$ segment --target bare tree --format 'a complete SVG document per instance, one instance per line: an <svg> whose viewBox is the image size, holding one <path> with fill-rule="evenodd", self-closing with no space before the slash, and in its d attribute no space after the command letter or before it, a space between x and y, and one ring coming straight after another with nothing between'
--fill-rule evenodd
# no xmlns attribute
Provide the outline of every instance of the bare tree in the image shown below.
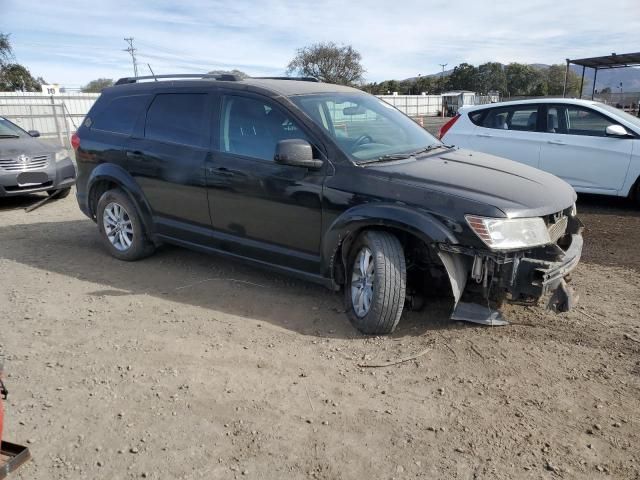
<svg viewBox="0 0 640 480"><path fill-rule="evenodd" d="M339 46L332 42L318 43L298 49L296 55L287 66L287 74L294 74L315 77L324 82L348 85L353 85L362 83L365 70L361 64L361 54L350 46Z"/></svg>
<svg viewBox="0 0 640 480"><path fill-rule="evenodd" d="M13 53L10 41L9 34L0 33L0 67L4 66L4 65L9 63L13 58Z"/></svg>

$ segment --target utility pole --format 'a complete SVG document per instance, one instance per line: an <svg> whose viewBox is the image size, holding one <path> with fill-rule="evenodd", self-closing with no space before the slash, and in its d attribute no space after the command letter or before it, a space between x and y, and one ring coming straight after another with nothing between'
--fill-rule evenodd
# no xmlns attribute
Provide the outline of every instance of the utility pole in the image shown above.
<svg viewBox="0 0 640 480"><path fill-rule="evenodd" d="M444 92L444 76L445 68L448 64L446 63L444 64L438 64L442 67L441 80L441 84L442 92ZM442 97L442 103L441 114L443 119L446 115L445 110L447 109L447 105L445 101L444 102L444 97Z"/></svg>
<svg viewBox="0 0 640 480"><path fill-rule="evenodd" d="M126 49L123 50L131 54L134 72L134 76L137 78L138 77L138 73L137 64L135 53L137 49L133 47L133 42L134 38L132 37L123 38L129 45L130 46Z"/></svg>

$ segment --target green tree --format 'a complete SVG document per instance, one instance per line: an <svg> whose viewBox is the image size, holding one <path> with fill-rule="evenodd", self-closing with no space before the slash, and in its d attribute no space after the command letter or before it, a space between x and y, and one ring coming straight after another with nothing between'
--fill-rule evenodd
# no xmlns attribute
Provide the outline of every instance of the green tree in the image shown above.
<svg viewBox="0 0 640 480"><path fill-rule="evenodd" d="M500 63L496 62L487 62L487 63L480 65L477 70L477 79L476 88L478 92L485 94L490 91L497 91L503 93L507 90L507 79L504 66Z"/></svg>
<svg viewBox="0 0 640 480"><path fill-rule="evenodd" d="M41 91L41 83L33 77L27 68L19 64L12 63L3 66L0 72L0 91L13 91L32 92Z"/></svg>
<svg viewBox="0 0 640 480"><path fill-rule="evenodd" d="M453 68L453 72L449 75L447 83L447 88L454 90L467 90L476 91L476 86L478 73L478 69L474 66L467 63L462 63Z"/></svg>
<svg viewBox="0 0 640 480"><path fill-rule="evenodd" d="M510 63L504 68L507 82L507 91L510 96L524 96L529 95L536 85L537 78L535 69L529 65L517 63Z"/></svg>
<svg viewBox="0 0 640 480"><path fill-rule="evenodd" d="M324 82L351 85L361 84L364 78L365 70L361 63L362 55L351 46L339 46L332 42L318 43L298 49L296 54L287 67L287 75L295 74L303 76L312 76Z"/></svg>
<svg viewBox="0 0 640 480"><path fill-rule="evenodd" d="M547 90L549 95L563 95L566 67L566 65L558 64L554 64L549 67L546 72L547 84ZM580 76L570 69L569 69L567 81L567 87L566 96L571 97L577 97L580 89Z"/></svg>
<svg viewBox="0 0 640 480"><path fill-rule="evenodd" d="M93 80L88 83L83 87L82 87L81 91L85 93L101 93L103 89L109 87L113 85L113 80L106 78L98 78L100 79Z"/></svg>

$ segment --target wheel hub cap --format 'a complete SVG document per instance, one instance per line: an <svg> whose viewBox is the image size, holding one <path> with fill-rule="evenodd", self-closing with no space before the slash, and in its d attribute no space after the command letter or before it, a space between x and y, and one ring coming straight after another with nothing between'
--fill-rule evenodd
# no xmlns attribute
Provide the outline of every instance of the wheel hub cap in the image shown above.
<svg viewBox="0 0 640 480"><path fill-rule="evenodd" d="M355 312L358 317L364 317L370 310L373 294L375 273L373 256L371 250L364 246L358 253L354 262L352 271L351 288L351 298L353 307Z"/></svg>
<svg viewBox="0 0 640 480"><path fill-rule="evenodd" d="M103 215L103 226L108 239L115 248L120 251L125 251L130 248L133 242L133 229L131 220L128 213L124 207L115 202L111 202L105 207Z"/></svg>

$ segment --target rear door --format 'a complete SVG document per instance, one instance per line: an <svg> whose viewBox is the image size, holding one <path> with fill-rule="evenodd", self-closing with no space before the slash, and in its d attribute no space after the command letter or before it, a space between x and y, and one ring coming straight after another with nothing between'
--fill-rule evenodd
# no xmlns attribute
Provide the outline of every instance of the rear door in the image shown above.
<svg viewBox="0 0 640 480"><path fill-rule="evenodd" d="M125 148L129 170L141 188L151 208L159 234L188 239L190 235L203 237L192 239L201 242L205 241L202 227L210 230L210 220L207 197L205 166L210 138L211 96L205 91L190 91L181 93L169 92L156 94L147 111L143 129L134 137L129 140Z"/></svg>
<svg viewBox="0 0 640 480"><path fill-rule="evenodd" d="M482 116L471 118L479 123L473 134L473 150L506 158L538 168L542 136L540 131L539 116L538 112L541 106L534 104L524 104L517 106L511 106L497 107L486 110Z"/></svg>
<svg viewBox="0 0 640 480"><path fill-rule="evenodd" d="M550 104L546 110L544 141L542 145L540 168L554 174L568 182L578 191L589 193L616 194L623 187L632 154L632 140L628 138L607 137L605 131L607 126L618 123L599 112L584 106L568 104Z"/></svg>

